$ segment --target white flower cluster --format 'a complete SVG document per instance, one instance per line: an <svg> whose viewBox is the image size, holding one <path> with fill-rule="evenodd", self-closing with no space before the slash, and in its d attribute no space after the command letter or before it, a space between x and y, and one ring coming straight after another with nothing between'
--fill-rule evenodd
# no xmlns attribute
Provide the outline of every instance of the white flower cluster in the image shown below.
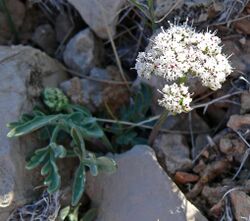
<svg viewBox="0 0 250 221"><path fill-rule="evenodd" d="M227 76L231 73L232 69L228 61L228 59L222 52L222 48L220 45L221 41L219 37L215 36L215 33L207 32L203 33L199 33L185 23L182 25L176 25L170 24L170 28L166 30L163 30L154 37L145 52L140 52L136 60L137 61L135 67L139 75L148 79L153 75L160 76L170 82L176 82L181 79L199 78L203 86L209 87L210 89L215 90L221 88L221 84L225 81ZM162 99L159 103L169 106ZM189 101L191 102L190 94L186 94ZM171 90L167 86L164 91ZM176 89L178 86L171 86ZM186 112L185 108L182 112ZM180 88L184 88L181 85Z"/></svg>
<svg viewBox="0 0 250 221"><path fill-rule="evenodd" d="M163 98L160 100L159 101L159 105L164 107L168 110L173 113L178 113L187 112L191 111L190 102L191 104L192 98L191 99L190 94L188 91L188 87L184 86L184 84L176 85L178 84L174 83L170 85L165 85L161 92L163 94Z"/></svg>

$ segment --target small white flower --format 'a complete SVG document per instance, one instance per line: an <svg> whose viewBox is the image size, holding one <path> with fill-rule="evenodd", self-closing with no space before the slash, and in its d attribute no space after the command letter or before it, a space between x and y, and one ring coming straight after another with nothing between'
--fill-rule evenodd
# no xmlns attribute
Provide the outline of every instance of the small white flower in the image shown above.
<svg viewBox="0 0 250 221"><path fill-rule="evenodd" d="M149 78L153 75L160 76L171 82L183 77L198 77L204 86L208 87L213 90L217 90L227 77L232 71L231 67L226 56L222 53L221 40L211 32L199 33L194 30L194 28L190 27L186 24L182 25L176 25L170 24L170 28L166 30L163 30L154 37L145 52L139 54L137 58L135 68L140 76ZM214 81L214 85L210 84ZM202 75L206 72L205 76ZM218 78L217 75L221 75Z"/></svg>
<svg viewBox="0 0 250 221"><path fill-rule="evenodd" d="M162 99L161 99L158 100L159 105L165 108L172 113L178 113L187 112L191 111L190 102L191 104L192 100L190 93L188 91L188 87L187 87L183 84L178 85L175 83L174 83L170 85L165 85L161 92L163 96Z"/></svg>
<svg viewBox="0 0 250 221"><path fill-rule="evenodd" d="M149 79L152 75L160 76L172 84L170 85L166 85L161 92L163 94L163 98L159 100L159 104L167 109L171 112L176 113L187 112L191 110L190 105L192 100L187 87L182 84L179 85L175 82L184 82L179 80L187 79L187 83L189 78L197 78L201 80L202 85L214 90L218 90L226 79L226 77L233 71L226 56L222 52L221 39L211 32L196 32L195 29L186 24L179 25L170 24L170 28L166 30L161 30L151 41L145 52L140 52L136 60L135 68L137 71L139 76Z"/></svg>

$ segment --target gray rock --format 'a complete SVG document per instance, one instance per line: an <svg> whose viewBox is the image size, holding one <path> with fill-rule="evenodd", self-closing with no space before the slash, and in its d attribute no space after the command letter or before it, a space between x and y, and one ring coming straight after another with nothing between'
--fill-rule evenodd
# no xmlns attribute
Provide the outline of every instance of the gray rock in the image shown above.
<svg viewBox="0 0 250 221"><path fill-rule="evenodd" d="M250 198L245 192L241 191L233 191L230 193L231 205L232 203L233 212L235 217L234 217L236 221L247 220L249 220L250 214L249 215L250 207Z"/></svg>
<svg viewBox="0 0 250 221"><path fill-rule="evenodd" d="M0 46L0 115L2 116L0 119L0 126L1 130L0 137L1 142L0 149L0 208L1 206L0 220L7 220L10 211L12 211L15 206L17 207L31 200L34 195L33 190L40 180L39 177L39 173L33 174L25 170L25 159L30 152L39 145L32 135L24 138L16 139L8 139L6 135L8 131L6 124L17 120L21 114L31 110L33 104L44 86L57 86L59 82L66 79L66 74L63 70L60 64L40 51L29 47L20 46L10 47Z"/></svg>
<svg viewBox="0 0 250 221"><path fill-rule="evenodd" d="M69 0L68 2L72 4L78 12L79 12L83 19L95 33L98 37L105 39L109 38L108 34L107 29L108 28L112 37L115 33L115 27L117 22L119 11L126 2L126 0L96 0L90 1L84 0L86 1L78 0Z"/></svg>
<svg viewBox="0 0 250 221"><path fill-rule="evenodd" d="M75 35L69 42L66 47L64 52L63 57L65 64L70 68L78 72L83 75L88 75L91 68L92 68L98 63L96 53L97 48L96 47L95 37L89 28L88 28L84 30Z"/></svg>
<svg viewBox="0 0 250 221"><path fill-rule="evenodd" d="M118 85L112 84L102 83L102 81L122 81L120 76L119 71L115 66L109 66L105 69L98 68L96 67L91 69L89 77L98 81L93 80L85 79L74 78L70 80L63 82L60 86L64 92L68 95L73 103L84 105L92 111L99 111L103 108L105 108L105 104L109 106L112 111L116 111L118 107L128 100L129 95L127 89L125 85Z"/></svg>
<svg viewBox="0 0 250 221"><path fill-rule="evenodd" d="M94 206L99 208L98 216L96 221L130 221L134 220L139 221L174 221L203 221L207 220L185 197L183 194L171 180L163 170L158 163L154 153L150 147L141 145L137 145L131 150L125 153L113 156L118 165L118 169L116 173L109 175L105 174L101 174L96 177L88 176L86 191L92 200Z"/></svg>
<svg viewBox="0 0 250 221"><path fill-rule="evenodd" d="M174 9L180 8L184 3L184 0L181 0L177 3L179 4L175 4L178 2L175 0L156 0L156 2L155 13L156 17L160 18L164 16L169 13Z"/></svg>
<svg viewBox="0 0 250 221"><path fill-rule="evenodd" d="M189 149L188 147L184 136L179 134L160 134L156 139L153 146L156 151L159 158L164 159L166 167L169 173L173 174L178 170L186 170L192 168L192 162L190 158L189 159L190 153Z"/></svg>
<svg viewBox="0 0 250 221"><path fill-rule="evenodd" d="M55 51L57 46L56 35L55 31L54 30L51 25L47 24L45 24L37 27L34 32L32 37L32 41L47 53L50 54L54 54Z"/></svg>

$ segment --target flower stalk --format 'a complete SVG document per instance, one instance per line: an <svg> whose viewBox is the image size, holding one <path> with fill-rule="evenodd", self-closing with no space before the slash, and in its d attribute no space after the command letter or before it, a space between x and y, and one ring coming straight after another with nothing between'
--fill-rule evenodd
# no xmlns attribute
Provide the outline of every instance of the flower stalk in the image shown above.
<svg viewBox="0 0 250 221"><path fill-rule="evenodd" d="M151 147L153 144L153 143L159 132L166 120L169 114L169 111L166 109L165 109L156 123L153 128L151 132L148 140L148 143Z"/></svg>

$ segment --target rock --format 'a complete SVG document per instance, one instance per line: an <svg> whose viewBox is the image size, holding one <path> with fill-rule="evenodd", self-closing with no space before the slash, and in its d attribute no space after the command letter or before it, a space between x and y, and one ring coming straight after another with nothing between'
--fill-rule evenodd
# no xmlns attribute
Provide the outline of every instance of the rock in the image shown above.
<svg viewBox="0 0 250 221"><path fill-rule="evenodd" d="M1 142L0 149L0 207L6 207L1 209L0 220L7 220L7 217L14 208L26 203L34 197L33 188L40 182L39 173L33 173L32 176L30 171L26 171L25 166L25 160L27 156L38 144L36 140L33 136L28 136L24 138L16 139L8 139L6 135L8 131L6 124L17 120L22 113L30 111L36 99L40 94L44 86L57 86L59 82L66 79L66 74L59 63L40 51L29 47L20 46L10 47L0 46L0 116L1 114L0 125L1 130L0 137Z"/></svg>
<svg viewBox="0 0 250 221"><path fill-rule="evenodd" d="M199 180L199 176L190 173L179 171L177 172L176 172L174 177L174 181L179 184L185 184L189 183L196 182Z"/></svg>
<svg viewBox="0 0 250 221"><path fill-rule="evenodd" d="M156 0L155 12L155 16L158 18L160 18L171 12L171 8L173 11L173 7L175 9L180 8L184 4L184 0L182 0L178 1L178 3L176 6L176 1L174 0Z"/></svg>
<svg viewBox="0 0 250 221"><path fill-rule="evenodd" d="M32 41L48 54L53 55L57 47L56 34L54 30L51 25L47 24L42 25L38 26L33 34L32 39Z"/></svg>
<svg viewBox="0 0 250 221"><path fill-rule="evenodd" d="M22 26L25 15L25 6L21 1L17 0L5 0L6 6L11 16L13 22L17 31ZM9 24L8 19L5 13L3 12L4 10L5 9L1 10L1 5L0 8L0 44L5 44L9 43L10 40L13 35L12 31Z"/></svg>
<svg viewBox="0 0 250 221"><path fill-rule="evenodd" d="M239 191L233 191L230 193L230 197L234 214L235 218L236 221L249 220L250 202L250 198L245 192Z"/></svg>
<svg viewBox="0 0 250 221"><path fill-rule="evenodd" d="M192 158L195 159L204 149L208 144L209 143L208 140L208 135L206 134L201 134L197 135L197 136L195 140L195 146L192 150Z"/></svg>
<svg viewBox="0 0 250 221"><path fill-rule="evenodd" d="M221 138L220 140L219 147L221 152L226 154L232 151L233 147L231 140L228 138Z"/></svg>
<svg viewBox="0 0 250 221"><path fill-rule="evenodd" d="M191 168L192 166L192 162L189 157L190 156L190 152L188 147L184 136L179 134L160 134L156 139L153 146L157 153L157 156L162 159L165 159L165 164L169 173L173 174L178 170L187 170Z"/></svg>
<svg viewBox="0 0 250 221"><path fill-rule="evenodd" d="M225 193L231 188L233 187L231 186L219 186L215 187L205 186L202 191L202 197L204 197L210 205L214 205L218 203L222 198Z"/></svg>
<svg viewBox="0 0 250 221"><path fill-rule="evenodd" d="M222 42L223 46L223 48L222 49L225 54L230 55L231 55L229 61L230 59L231 64L233 68L239 71L245 72L247 68L247 67L245 63L242 59L241 56L242 56L242 52L239 46L236 41L231 40L227 40ZM234 71L233 74L237 74L238 73Z"/></svg>
<svg viewBox="0 0 250 221"><path fill-rule="evenodd" d="M220 139L219 146L220 151L230 157L231 156L233 157L236 162L241 163L242 161L243 156L247 150L247 147L245 143L241 140L235 137L231 134L228 134Z"/></svg>
<svg viewBox="0 0 250 221"><path fill-rule="evenodd" d="M108 28L111 35L113 37L115 33L115 29L118 18L119 11L126 2L126 0L96 0L90 1L74 0L70 0L67 2L71 3L80 14L83 19L88 25L95 33L97 36L103 39L108 39L109 37L107 29Z"/></svg>
<svg viewBox="0 0 250 221"><path fill-rule="evenodd" d="M250 35L249 24L250 26L250 21L247 19L242 19L233 23L234 24L234 28L235 28L237 32L244 34Z"/></svg>
<svg viewBox="0 0 250 221"><path fill-rule="evenodd" d="M245 114L247 115L231 115L229 120L227 124L228 127L234 130L237 130L244 126L249 126L250 122L250 114Z"/></svg>
<svg viewBox="0 0 250 221"><path fill-rule="evenodd" d="M241 114L249 113L250 111L250 93L248 92L243 92L245 93L241 94Z"/></svg>
<svg viewBox="0 0 250 221"><path fill-rule="evenodd" d="M94 66L98 64L97 47L94 35L93 34L89 28L88 28L84 30L75 35L68 43L63 54L63 58L66 65L73 70L84 76L89 74L89 72Z"/></svg>
<svg viewBox="0 0 250 221"><path fill-rule="evenodd" d="M86 191L92 200L93 206L98 207L99 211L96 221L129 221L133 220L144 221L170 220L181 221L202 221L208 220L189 202L188 202L183 194L171 180L159 165L152 149L147 146L138 145L131 150L125 153L119 155L115 155L114 158L118 165L118 170L113 175L101 174L96 177L89 176L87 179L87 184Z"/></svg>
<svg viewBox="0 0 250 221"><path fill-rule="evenodd" d="M64 82L60 85L63 91L70 97L71 101L75 103L84 105L92 111L99 111L105 108L106 104L113 111L115 111L129 99L129 94L125 85L113 84L104 83L92 80L84 79L74 78ZM119 71L116 67L112 66L108 66L106 69L96 68L91 69L89 77L102 81L102 80L111 81L122 81L120 76Z"/></svg>

